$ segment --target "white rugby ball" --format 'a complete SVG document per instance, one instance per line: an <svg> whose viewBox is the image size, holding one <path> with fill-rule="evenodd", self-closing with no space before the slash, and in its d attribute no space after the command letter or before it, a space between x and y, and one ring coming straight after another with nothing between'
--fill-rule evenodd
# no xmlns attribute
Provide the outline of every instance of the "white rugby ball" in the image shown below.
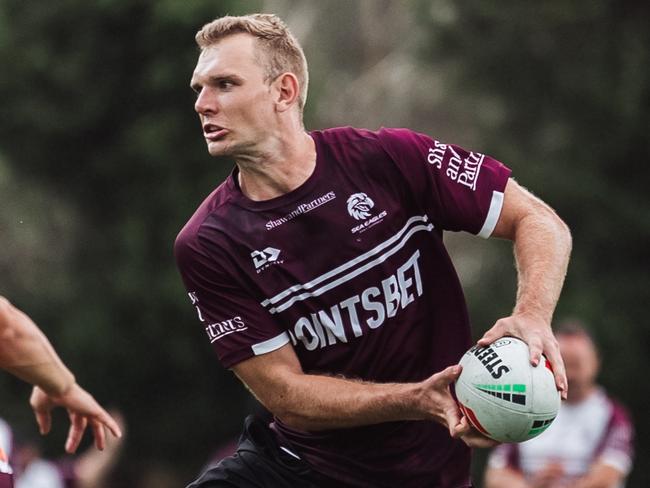
<svg viewBox="0 0 650 488"><path fill-rule="evenodd" d="M529 348L525 342L513 337L504 337L485 347L474 346L465 353L460 362L463 368L462 372L455 384L455 391L461 410L475 428L485 435L500 442L522 442L535 437L543 432L556 417L560 404L560 396L556 388L551 365L544 356L535 368L530 363Z"/></svg>

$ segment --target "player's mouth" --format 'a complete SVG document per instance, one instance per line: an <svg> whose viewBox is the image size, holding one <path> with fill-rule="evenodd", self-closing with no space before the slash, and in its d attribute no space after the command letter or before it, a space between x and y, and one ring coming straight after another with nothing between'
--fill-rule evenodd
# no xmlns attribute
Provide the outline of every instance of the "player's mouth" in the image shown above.
<svg viewBox="0 0 650 488"><path fill-rule="evenodd" d="M219 126L215 124L207 123L203 125L203 131L205 139L209 141L216 141L224 137L228 132L228 130Z"/></svg>

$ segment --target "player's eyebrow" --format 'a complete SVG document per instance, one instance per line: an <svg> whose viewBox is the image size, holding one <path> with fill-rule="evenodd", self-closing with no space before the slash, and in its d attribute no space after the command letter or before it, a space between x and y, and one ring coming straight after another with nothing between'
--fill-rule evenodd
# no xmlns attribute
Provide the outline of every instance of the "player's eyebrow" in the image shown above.
<svg viewBox="0 0 650 488"><path fill-rule="evenodd" d="M243 78L235 74L226 74L228 73L206 77L207 85L216 85L223 81L229 81L236 84L241 84L244 80ZM202 83L197 80L193 77L191 81L190 86L194 91L198 91L206 83Z"/></svg>

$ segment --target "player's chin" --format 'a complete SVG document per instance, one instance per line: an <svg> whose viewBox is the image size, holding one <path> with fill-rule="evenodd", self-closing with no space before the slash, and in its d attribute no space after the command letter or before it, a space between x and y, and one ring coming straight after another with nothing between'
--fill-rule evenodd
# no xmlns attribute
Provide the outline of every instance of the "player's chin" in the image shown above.
<svg viewBox="0 0 650 488"><path fill-rule="evenodd" d="M207 141L207 148L210 155L214 157L229 156L230 152L228 150L228 146L220 141L215 142L211 141Z"/></svg>

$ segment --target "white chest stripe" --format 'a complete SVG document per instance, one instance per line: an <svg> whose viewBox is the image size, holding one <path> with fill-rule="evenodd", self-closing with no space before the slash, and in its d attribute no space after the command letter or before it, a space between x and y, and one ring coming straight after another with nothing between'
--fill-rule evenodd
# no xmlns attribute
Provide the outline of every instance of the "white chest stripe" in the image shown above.
<svg viewBox="0 0 650 488"><path fill-rule="evenodd" d="M263 302L262 305L266 307L270 304L279 303L290 295L294 296L278 306L270 308L269 312L273 314L284 311L296 302L301 301L314 296L318 296L335 287L350 280L369 269L382 263L403 247L413 234L419 231L433 231L434 225L430 224L412 225L418 222L428 222L428 216L411 217L400 231L390 238L366 253L303 285L295 285L276 296ZM378 254L376 258L360 266L319 288L311 292L296 294L297 291L310 289L323 282L351 268Z"/></svg>
<svg viewBox="0 0 650 488"><path fill-rule="evenodd" d="M390 238L364 254L355 258L320 276L304 284L295 285L285 290L274 297L265 300L260 304L265 308L270 304L276 304L288 296L300 290L307 290L338 274L343 272L370 257L381 252L382 250L396 242L407 230L410 226L417 222L428 222L428 216L424 215L411 217L406 223L403 228Z"/></svg>

